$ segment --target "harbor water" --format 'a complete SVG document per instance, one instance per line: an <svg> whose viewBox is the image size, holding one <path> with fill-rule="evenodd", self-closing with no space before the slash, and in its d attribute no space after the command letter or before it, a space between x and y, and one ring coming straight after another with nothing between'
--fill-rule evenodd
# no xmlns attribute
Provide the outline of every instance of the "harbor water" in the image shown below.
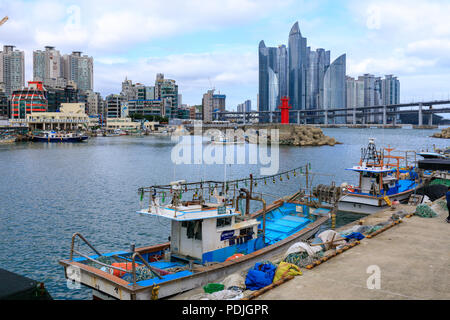
<svg viewBox="0 0 450 320"><path fill-rule="evenodd" d="M93 137L84 143L20 143L0 145L0 264L3 268L45 283L51 295L57 299L91 299L91 291L82 286L79 290L67 285L63 267L58 264L58 260L69 257L71 237L74 232L81 232L101 253L128 249L133 242L137 247L166 242L169 234L169 224L165 221L154 217L142 216L135 213L140 207L138 188L183 179L188 181L232 179L246 177L251 173L259 177L260 164L211 165L173 164L172 150L176 144L170 137L140 136ZM347 169L359 161L361 148L366 146L369 138L374 138L378 148L389 145L400 150L419 150L447 147L447 140L429 137L438 130L388 129L331 129L323 129L324 133L343 143L334 146L310 147L279 146L279 172L285 171L311 162L312 184L329 184L334 180L338 185L343 182L356 183L357 175ZM269 180L257 187L256 191L263 192L268 203L279 197L294 193L305 180L301 177L291 177L282 181ZM360 217L350 214L339 214L337 218L338 227Z"/></svg>

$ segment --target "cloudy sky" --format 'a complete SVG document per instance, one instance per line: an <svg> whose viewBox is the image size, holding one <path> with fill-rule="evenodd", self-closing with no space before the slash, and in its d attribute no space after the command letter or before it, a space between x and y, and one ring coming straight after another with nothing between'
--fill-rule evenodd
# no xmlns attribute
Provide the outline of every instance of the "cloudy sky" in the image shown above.
<svg viewBox="0 0 450 320"><path fill-rule="evenodd" d="M387 74L397 75L401 82L401 101L406 102L422 99L446 99L450 97L450 2L446 0L396 0L343 1L329 0L219 0L122 1L90 0L65 1L57 0L0 0L0 16L8 15L10 20L0 28L0 45L10 44L25 52L26 66L26 80L32 80L32 51L48 45L54 46L63 54L78 50L94 57L94 88L104 95L119 92L124 78L149 85L154 83L156 73L164 73L167 78L175 79L183 96L183 103L200 105L203 92L212 87L227 95L227 109L234 109L237 104L249 99L255 109L258 87L258 42L263 39L268 47L286 43L291 26L298 20L303 35L313 49L320 48L331 50L331 58L335 59L343 53L347 53L347 74L353 76L370 73L380 76Z"/></svg>

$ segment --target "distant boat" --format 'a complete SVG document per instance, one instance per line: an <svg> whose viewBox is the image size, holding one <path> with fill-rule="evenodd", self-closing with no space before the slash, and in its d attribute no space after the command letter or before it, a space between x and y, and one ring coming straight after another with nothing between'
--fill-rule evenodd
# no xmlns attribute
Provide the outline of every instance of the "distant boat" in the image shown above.
<svg viewBox="0 0 450 320"><path fill-rule="evenodd" d="M0 144L6 144L13 143L17 140L16 139L15 137L8 137L4 138L0 138Z"/></svg>
<svg viewBox="0 0 450 320"><path fill-rule="evenodd" d="M212 139L212 143L215 144L245 144L245 139L239 139L239 137L236 137L232 136L231 139L226 136L227 135L222 134L216 139L215 140L213 136Z"/></svg>
<svg viewBox="0 0 450 320"><path fill-rule="evenodd" d="M437 152L420 152L416 154L420 156L421 156L426 159L446 159L449 158L445 155Z"/></svg>
<svg viewBox="0 0 450 320"><path fill-rule="evenodd" d="M88 136L75 133L58 133L54 131L43 131L41 134L37 135L32 135L32 141L37 142L80 142L85 140L88 139Z"/></svg>
<svg viewBox="0 0 450 320"><path fill-rule="evenodd" d="M124 135L126 135L128 134L120 129L115 129L114 131L105 133L104 136L108 137L112 137Z"/></svg>

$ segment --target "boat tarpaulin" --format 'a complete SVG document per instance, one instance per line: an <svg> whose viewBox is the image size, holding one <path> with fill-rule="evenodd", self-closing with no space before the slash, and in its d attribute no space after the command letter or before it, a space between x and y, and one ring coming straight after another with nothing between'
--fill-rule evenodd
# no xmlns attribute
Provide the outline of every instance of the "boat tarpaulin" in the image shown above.
<svg viewBox="0 0 450 320"><path fill-rule="evenodd" d="M450 160L446 159L427 159L425 160L419 160L418 162L418 166L420 169L429 170L438 170L445 171L450 170Z"/></svg>
<svg viewBox="0 0 450 320"><path fill-rule="evenodd" d="M268 263L265 264L261 263L256 263L254 267L250 269L247 275L245 282L247 289L252 290L257 290L267 286L271 284L273 280L277 268L275 265Z"/></svg>
<svg viewBox="0 0 450 320"><path fill-rule="evenodd" d="M0 300L50 300L52 299L48 292L44 288L43 290L39 289L39 283L34 280L0 268Z"/></svg>

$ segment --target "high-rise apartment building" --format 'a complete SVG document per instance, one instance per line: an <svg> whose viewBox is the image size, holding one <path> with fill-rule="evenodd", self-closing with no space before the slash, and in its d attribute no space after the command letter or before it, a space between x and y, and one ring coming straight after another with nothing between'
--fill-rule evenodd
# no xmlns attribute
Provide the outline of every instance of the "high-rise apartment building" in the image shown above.
<svg viewBox="0 0 450 320"><path fill-rule="evenodd" d="M14 50L14 46L9 45L5 45L0 53L0 83L3 83L5 94L10 98L13 92L13 91L22 89L24 87L25 81L24 51Z"/></svg>
<svg viewBox="0 0 450 320"><path fill-rule="evenodd" d="M67 80L64 77L64 60L59 51L54 48L50 46L46 46L44 51L40 50L33 51L33 81L43 81L44 86L55 87L63 87L67 84Z"/></svg>
<svg viewBox="0 0 450 320"><path fill-rule="evenodd" d="M250 112L251 110L251 100L246 100L245 102L238 105L237 108L237 112Z"/></svg>
<svg viewBox="0 0 450 320"><path fill-rule="evenodd" d="M219 112L224 112L226 107L226 95L222 94L214 94L215 88L207 91L203 96L202 103L202 118L204 122L211 122L214 118L214 113Z"/></svg>
<svg viewBox="0 0 450 320"><path fill-rule="evenodd" d="M74 51L69 55L64 55L63 58L64 62L63 66L63 70L64 78L68 81L72 81L76 84L77 88L84 91L93 90L94 85L93 70L93 58L86 55L81 55L81 51Z"/></svg>
<svg viewBox="0 0 450 320"><path fill-rule="evenodd" d="M381 86L381 94L382 104L384 105L388 105L399 104L400 102L400 82L397 78L392 75L386 75L384 79L382 79Z"/></svg>
<svg viewBox="0 0 450 320"><path fill-rule="evenodd" d="M369 106L380 106L380 109L363 110L363 114L361 119L362 123L376 123L381 124L383 120L382 115L373 115L375 111L382 112L382 106L396 104L400 103L400 83L398 79L392 75L386 75L384 79L375 76L371 74L364 74L356 79L349 77L346 78L346 105L348 109L352 109L356 107ZM353 121L351 117L347 117L347 120ZM388 117L387 121L392 121L392 119Z"/></svg>
<svg viewBox="0 0 450 320"><path fill-rule="evenodd" d="M166 110L166 116L170 118L177 116L177 110L179 106L178 95L179 97L178 90L178 86L175 80L169 79L165 79L163 73L158 73L156 77L155 84L155 99L160 99L162 100Z"/></svg>

